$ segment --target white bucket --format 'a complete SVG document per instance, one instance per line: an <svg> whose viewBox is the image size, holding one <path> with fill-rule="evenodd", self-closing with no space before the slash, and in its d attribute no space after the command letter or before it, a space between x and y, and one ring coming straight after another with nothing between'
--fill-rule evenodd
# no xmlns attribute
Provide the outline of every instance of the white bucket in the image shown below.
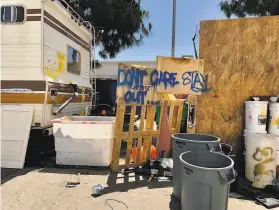
<svg viewBox="0 0 279 210"><path fill-rule="evenodd" d="M245 129L251 131L263 133L265 133L266 129L267 115L267 106L268 102L264 101L246 101L245 104L246 104L245 119Z"/></svg>
<svg viewBox="0 0 279 210"><path fill-rule="evenodd" d="M271 135L267 134L255 133L249 132L245 132L246 151L245 164L245 177L253 182L253 186L259 188L263 188L267 185L272 183L273 179L275 179L276 169L276 144L275 137Z"/></svg>
<svg viewBox="0 0 279 210"><path fill-rule="evenodd" d="M279 103L270 103L269 107L270 109L270 115L269 120L268 133L270 133L270 134L279 136Z"/></svg>
<svg viewBox="0 0 279 210"><path fill-rule="evenodd" d="M244 130L244 141L245 149L244 147L245 151L247 147L247 142L246 138L247 140L246 136L248 136L248 138L252 136L251 135L255 134L267 134L267 131L260 133L262 132L255 132L247 130ZM252 134L250 135L248 134Z"/></svg>
<svg viewBox="0 0 279 210"><path fill-rule="evenodd" d="M279 151L279 136L275 136L277 148L278 153ZM279 157L278 156L278 158L279 158Z"/></svg>

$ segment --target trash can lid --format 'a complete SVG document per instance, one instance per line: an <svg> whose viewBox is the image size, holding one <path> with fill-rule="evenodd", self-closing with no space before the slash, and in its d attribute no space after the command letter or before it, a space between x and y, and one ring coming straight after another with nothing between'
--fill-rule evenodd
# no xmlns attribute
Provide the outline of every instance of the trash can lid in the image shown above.
<svg viewBox="0 0 279 210"><path fill-rule="evenodd" d="M204 170L215 171L226 170L232 168L234 165L234 161L230 158L229 157L222 154L208 151L189 151L181 154L179 158L182 163L186 164L191 167L200 170Z"/></svg>
<svg viewBox="0 0 279 210"><path fill-rule="evenodd" d="M172 138L175 138L183 141L187 141L199 143L203 143L216 142L220 142L220 138L215 136L204 134L200 134L194 133L196 134L182 133L177 133L172 135Z"/></svg>

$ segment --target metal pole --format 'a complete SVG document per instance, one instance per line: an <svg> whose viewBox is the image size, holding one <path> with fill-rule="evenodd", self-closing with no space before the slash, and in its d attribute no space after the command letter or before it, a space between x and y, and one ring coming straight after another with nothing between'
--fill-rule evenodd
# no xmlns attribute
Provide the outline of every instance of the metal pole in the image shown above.
<svg viewBox="0 0 279 210"><path fill-rule="evenodd" d="M173 12L172 27L172 47L171 56L174 57L175 57L175 37L176 21L176 0L173 0Z"/></svg>

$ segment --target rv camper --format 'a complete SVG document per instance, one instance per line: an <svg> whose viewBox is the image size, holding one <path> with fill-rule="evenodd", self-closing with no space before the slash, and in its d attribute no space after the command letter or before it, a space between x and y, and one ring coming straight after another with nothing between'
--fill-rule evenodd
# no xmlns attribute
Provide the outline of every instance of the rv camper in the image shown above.
<svg viewBox="0 0 279 210"><path fill-rule="evenodd" d="M2 129L14 129L16 134L12 135L2 132L1 138L3 151L3 142L8 139L13 141L16 136L26 136L17 138L28 138L30 130L40 130L43 135L51 135L51 120L67 115L84 115L95 105L94 100L96 85L95 73L92 67L94 43L94 28L89 22L85 21L63 0L1 0L1 92L2 120L1 118ZM20 153L28 145L19 146ZM16 132L22 131L21 135Z"/></svg>

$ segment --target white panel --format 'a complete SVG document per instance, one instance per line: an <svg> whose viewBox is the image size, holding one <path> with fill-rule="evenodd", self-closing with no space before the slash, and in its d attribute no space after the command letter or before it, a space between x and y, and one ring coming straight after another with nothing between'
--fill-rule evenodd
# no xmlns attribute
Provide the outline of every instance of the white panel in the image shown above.
<svg viewBox="0 0 279 210"><path fill-rule="evenodd" d="M26 68L27 67L22 68L18 67L13 67L15 68L1 68L1 79L4 80L42 80L41 68L36 68L32 67Z"/></svg>
<svg viewBox="0 0 279 210"><path fill-rule="evenodd" d="M42 104L24 104L24 106L30 106L34 107L34 111L32 121L32 126L34 126L36 122L43 124L42 123L42 119L43 109L44 105ZM1 105L10 106L14 106L14 104L3 104ZM21 106L20 104L19 106Z"/></svg>
<svg viewBox="0 0 279 210"><path fill-rule="evenodd" d="M42 104L33 104L33 105L35 109L32 121L32 126L36 125L34 124L37 123L41 123L42 125L42 121L43 109L44 105Z"/></svg>
<svg viewBox="0 0 279 210"><path fill-rule="evenodd" d="M57 78L48 77L50 81L54 81L62 83L69 83L70 80L73 83L87 87L91 87L89 76L90 64L90 52L86 50L79 45L74 42L48 25L44 23L44 34L45 32L44 39L44 67L57 66L57 52L60 52L67 56L67 47L68 45L79 51L81 55L81 74L79 75L72 74L66 71L67 65L67 60L65 67L65 73L59 74Z"/></svg>
<svg viewBox="0 0 279 210"><path fill-rule="evenodd" d="M1 80L43 80L43 76L41 70L41 21L27 21L22 24L1 24ZM13 0L10 1L4 1L4 3L12 5L13 4L22 4L23 2L27 9L31 9L34 8L38 9L42 7L39 0L19 0L17 1Z"/></svg>
<svg viewBox="0 0 279 210"><path fill-rule="evenodd" d="M1 24L1 45L8 45L6 44L15 45L19 45L38 44L38 46L41 42L41 22L39 21L28 21L22 24Z"/></svg>
<svg viewBox="0 0 279 210"><path fill-rule="evenodd" d="M40 67L41 65L41 56L40 58L41 53L41 49L40 45L2 45L1 48L1 67L7 68L12 67Z"/></svg>
<svg viewBox="0 0 279 210"><path fill-rule="evenodd" d="M54 1L48 1L44 3L44 10L48 12L49 14L53 16L67 27L76 34L88 43L91 39L91 35L90 34L87 30L80 26L72 19L68 13L61 5Z"/></svg>
<svg viewBox="0 0 279 210"><path fill-rule="evenodd" d="M1 113L2 117L1 118L1 167L8 168L23 168L29 137L34 108L33 106L26 106L6 105L2 105L1 109Z"/></svg>
<svg viewBox="0 0 279 210"><path fill-rule="evenodd" d="M90 106L90 102L86 103L71 103L64 108L61 113L56 116L52 114L53 105L48 105L46 106L45 115L43 126L47 126L52 124L50 121L54 119L59 118L65 116L70 116L75 114L79 115L81 113L85 111L86 106Z"/></svg>
<svg viewBox="0 0 279 210"><path fill-rule="evenodd" d="M31 9L36 9L41 8L41 0L1 0L1 4L10 4L8 5L15 4L21 4L25 6L26 8Z"/></svg>

